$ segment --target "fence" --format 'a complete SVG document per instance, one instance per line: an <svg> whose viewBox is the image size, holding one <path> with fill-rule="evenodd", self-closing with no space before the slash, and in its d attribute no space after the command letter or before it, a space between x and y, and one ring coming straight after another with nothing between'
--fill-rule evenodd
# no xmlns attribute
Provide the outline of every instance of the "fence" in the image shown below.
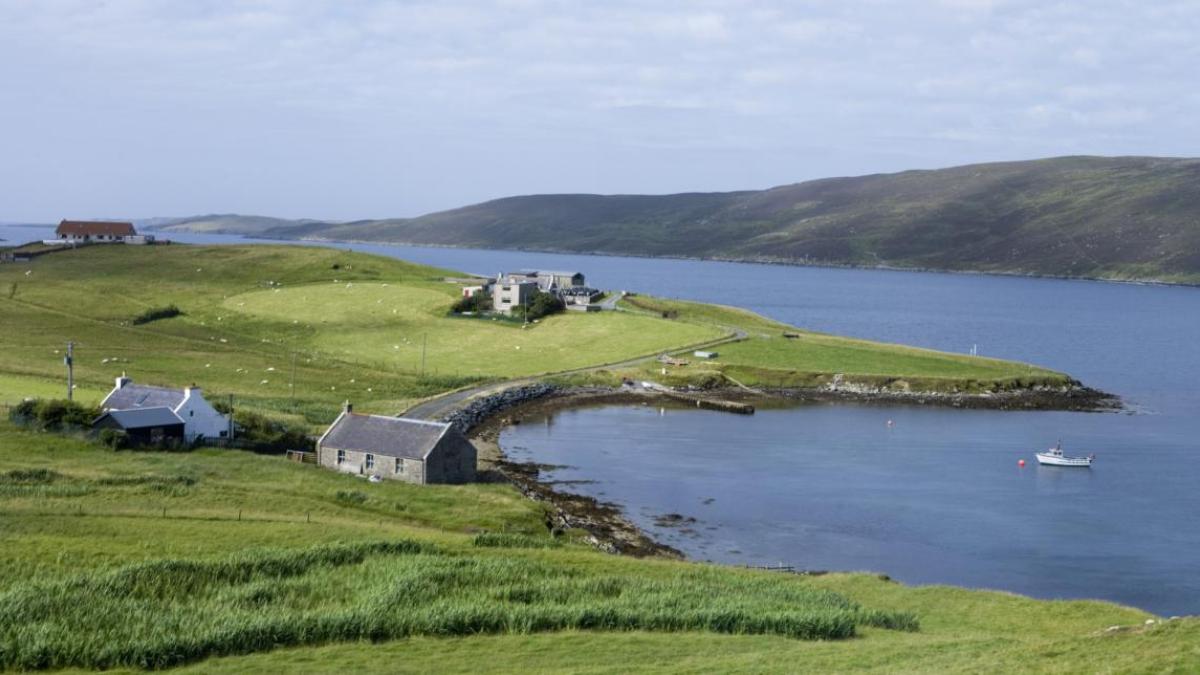
<svg viewBox="0 0 1200 675"><path fill-rule="evenodd" d="M318 464L317 453L309 451L286 450L286 456L288 460L304 464Z"/></svg>

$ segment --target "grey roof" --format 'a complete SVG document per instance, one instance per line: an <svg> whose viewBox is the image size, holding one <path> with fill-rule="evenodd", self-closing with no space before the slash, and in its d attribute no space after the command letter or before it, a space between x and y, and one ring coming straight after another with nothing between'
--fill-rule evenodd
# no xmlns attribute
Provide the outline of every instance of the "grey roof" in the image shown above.
<svg viewBox="0 0 1200 675"><path fill-rule="evenodd" d="M451 425L404 418L348 413L341 416L321 439L321 446L335 449L368 452L385 456L412 459L424 459Z"/></svg>
<svg viewBox="0 0 1200 675"><path fill-rule="evenodd" d="M182 389L176 389L134 384L130 383L112 392L102 403L102 407L106 409L120 410L140 408L165 407L173 409L178 407L184 400L184 393Z"/></svg>
<svg viewBox="0 0 1200 675"><path fill-rule="evenodd" d="M127 410L116 410L110 411L98 418L97 422L105 417L110 417L119 425L125 429L156 427L184 424L184 421L169 408L165 407L150 407Z"/></svg>
<svg viewBox="0 0 1200 675"><path fill-rule="evenodd" d="M550 270L541 270L527 269L522 271L523 273L550 276L564 276L571 277L583 274L580 272L572 271Z"/></svg>

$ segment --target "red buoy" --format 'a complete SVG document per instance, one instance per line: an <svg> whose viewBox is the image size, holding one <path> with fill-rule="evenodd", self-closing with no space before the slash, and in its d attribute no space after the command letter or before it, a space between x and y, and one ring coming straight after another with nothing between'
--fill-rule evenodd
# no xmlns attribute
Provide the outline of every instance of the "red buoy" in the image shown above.
<svg viewBox="0 0 1200 675"><path fill-rule="evenodd" d="M1024 467L1026 463L1024 459L1020 459L1018 462L1018 466L1020 467Z"/></svg>

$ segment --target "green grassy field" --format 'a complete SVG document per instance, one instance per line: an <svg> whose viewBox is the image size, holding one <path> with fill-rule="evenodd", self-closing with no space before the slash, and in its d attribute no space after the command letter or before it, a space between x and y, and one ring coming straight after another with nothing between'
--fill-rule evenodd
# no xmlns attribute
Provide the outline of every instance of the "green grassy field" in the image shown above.
<svg viewBox="0 0 1200 675"><path fill-rule="evenodd" d="M929 390L977 390L1067 380L1066 376L1030 366L807 333L795 341L781 336L796 329L738 309L639 297L627 312L565 313L532 324L448 315L459 288L442 280L453 273L392 259L323 248L286 246L208 247L174 245L153 247L95 246L49 254L28 265L0 265L0 310L9 329L0 333L0 402L64 392L62 360L67 339L76 341L76 382L83 400L100 399L122 371L140 382L176 386L198 382L212 399L235 395L238 405L317 427L333 418L341 402L350 398L363 411L394 413L420 399L472 383L572 370L680 349L746 330L751 339L721 348L721 360L672 373L664 381L681 384L722 373L750 385L813 386L837 372L867 381L904 381L907 387ZM177 305L184 314L136 326L132 321L147 309ZM659 372L649 365L632 374L645 378ZM675 318L663 319L656 310L675 311Z"/></svg>
<svg viewBox="0 0 1200 675"><path fill-rule="evenodd" d="M507 321L484 318L447 317L447 283L432 287L399 287L382 283L358 283L354 284L301 286L275 291L259 291L232 296L223 303L227 309L253 320L278 322L280 332L288 330L288 323L313 327L298 339L305 347L351 359L369 355L391 368L412 368L424 358L428 371L480 377L517 377L540 372L553 372L618 361L637 355L651 354L669 347L703 342L721 337L725 333L712 326L661 321L624 313L572 313L549 317L527 327Z"/></svg>
<svg viewBox="0 0 1200 675"><path fill-rule="evenodd" d="M1186 672L1200 660L1200 622L1192 619L1144 625L1150 614L1106 603L1037 601L1009 594L942 587L909 587L869 574L798 576L663 560L640 560L598 553L563 536L554 547L480 547L473 544L481 530L519 534L499 541L549 542L540 507L503 485L413 486L388 482L377 484L272 457L229 451L112 453L83 440L16 429L0 422L0 664L11 667L178 666L199 672L626 672L632 667L665 671Z"/></svg>
<svg viewBox="0 0 1200 675"><path fill-rule="evenodd" d="M573 531L551 539L543 508L507 485L425 486L378 484L273 457L207 448L185 453L107 451L87 439L17 429L0 423L0 668L179 667L207 672L356 671L626 672L633 666L676 672L715 671L1183 671L1197 660L1200 628L1194 619L1147 626L1145 612L1098 602L1043 602L1006 594L940 587L910 588L869 574L785 575L664 560L641 560L596 553ZM446 316L458 289L440 280L447 272L388 259L314 247L94 247L40 257L30 266L0 266L0 403L62 393L62 343L75 339L79 399L96 402L121 370L143 382L180 385L198 381L214 398L233 393L241 405L320 428L348 397L362 409L392 413L414 400L474 382L580 368L686 346L741 331L747 340L721 346L718 361L684 367L667 378L694 379L697 373L769 383L777 376L812 382L833 372L966 388L1065 376L1027 366L805 333L791 341L781 335L796 330L742 310L643 298L627 312L559 315L530 326ZM170 303L184 315L134 326L133 317Z"/></svg>
<svg viewBox="0 0 1200 675"><path fill-rule="evenodd" d="M661 316L668 312L674 322L720 326L727 330L744 332L746 339L717 347L719 357L712 361L698 360L685 352L678 355L690 362L687 366L668 366L664 377L660 363L641 367L635 376L652 378L670 384L709 380L725 374L748 386L781 387L811 387L829 383L835 375L842 374L844 382L874 385L902 391L1001 391L1039 385L1063 385L1072 381L1069 376L1032 365L880 343L804 331L738 308L640 296L623 299L620 305L632 312Z"/></svg>
<svg viewBox="0 0 1200 675"><path fill-rule="evenodd" d="M76 382L86 396L101 397L123 370L139 382L180 386L196 381L208 391L210 398L234 394L242 406L296 418L313 425L328 423L343 400L351 399L365 411L394 413L422 398L473 382L570 369L640 356L721 336L717 328L618 313L556 315L526 327L514 322L451 318L446 312L458 295L458 287L441 280L451 272L385 258L326 249L288 246L198 247L176 245L153 247L91 247L43 256L30 265L0 265L0 310L7 329L0 333L0 402L65 392L63 358L66 340L76 341ZM170 304L184 310L182 316L134 326L131 320L148 309Z"/></svg>

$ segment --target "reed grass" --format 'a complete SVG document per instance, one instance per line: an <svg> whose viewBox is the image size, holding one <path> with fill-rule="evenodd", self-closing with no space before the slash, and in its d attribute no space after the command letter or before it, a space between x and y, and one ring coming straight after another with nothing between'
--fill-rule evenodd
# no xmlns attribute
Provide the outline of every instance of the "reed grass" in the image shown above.
<svg viewBox="0 0 1200 675"><path fill-rule="evenodd" d="M474 547L491 548L522 548L527 549L550 548L558 548L561 544L557 540L545 537L536 537L522 534L489 532L479 534L474 537L472 542Z"/></svg>
<svg viewBox="0 0 1200 675"><path fill-rule="evenodd" d="M0 668L17 669L141 667L165 668L217 655L245 654L279 647L362 640L376 641L414 636L466 636L480 634L519 634L567 630L707 632L785 636L798 639L842 639L854 636L858 624L915 630L918 622L911 614L867 610L837 593L794 583L697 567L661 579L629 574L593 574L565 564L525 558L458 554L419 541L400 540L314 546L310 548L251 552L213 560L171 559L136 564L61 581L18 587L0 596Z"/></svg>

